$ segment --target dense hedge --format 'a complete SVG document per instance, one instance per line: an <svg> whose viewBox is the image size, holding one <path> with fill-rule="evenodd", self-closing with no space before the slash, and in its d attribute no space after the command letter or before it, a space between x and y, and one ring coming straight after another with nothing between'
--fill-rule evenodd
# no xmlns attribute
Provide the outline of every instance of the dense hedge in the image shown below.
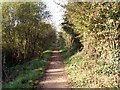
<svg viewBox="0 0 120 90"><path fill-rule="evenodd" d="M90 3L76 2L74 3L68 3L66 6L66 12L64 18L65 22L63 23L62 24L63 28L63 32L67 35L74 41L78 44L82 43L84 46L84 55L88 57L89 58L97 59L98 58L102 58L105 60L110 60L114 57L115 58L114 54L115 55L118 55L113 53L119 53L119 49L120 41L119 43L120 37L120 3L115 2L103 3ZM80 43L77 43L78 38ZM116 59L118 62L117 56ZM64 37L65 35L65 34L63 35ZM72 42L71 44L73 44Z"/></svg>
<svg viewBox="0 0 120 90"><path fill-rule="evenodd" d="M62 24L63 29L62 32L64 38L66 42L66 46L70 48L77 47L76 49L82 51L79 53L79 57L82 57L83 59L92 60L94 61L95 59L95 65L100 64L102 68L103 72L102 72L99 70L102 74L105 74L109 76L112 75L114 76L112 77L118 77L113 75L117 75L118 75L119 71L118 62L119 64L120 56L120 14L120 3L118 2L104 2L98 3L92 2L94 3L78 2L74 2L72 3L70 2L65 6L66 10L64 17L64 21ZM79 44L78 42L79 39ZM73 43L75 42L76 44ZM104 70L105 68L105 72Z"/></svg>

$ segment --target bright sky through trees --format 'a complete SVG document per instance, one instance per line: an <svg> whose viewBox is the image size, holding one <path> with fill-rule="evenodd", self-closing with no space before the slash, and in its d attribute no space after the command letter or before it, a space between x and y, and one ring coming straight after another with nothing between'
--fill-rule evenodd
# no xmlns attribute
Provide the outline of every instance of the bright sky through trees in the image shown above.
<svg viewBox="0 0 120 90"><path fill-rule="evenodd" d="M51 18L52 21L55 25L57 31L60 31L60 24L63 20L64 9L59 5L55 3L60 3L62 5L68 2L66 1L68 0L43 0L46 4L48 8L48 9L51 13L52 17Z"/></svg>

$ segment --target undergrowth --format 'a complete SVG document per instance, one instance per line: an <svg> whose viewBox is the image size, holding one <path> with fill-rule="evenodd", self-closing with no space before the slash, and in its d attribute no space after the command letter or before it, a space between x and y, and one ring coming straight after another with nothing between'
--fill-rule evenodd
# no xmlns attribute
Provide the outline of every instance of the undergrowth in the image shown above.
<svg viewBox="0 0 120 90"><path fill-rule="evenodd" d="M86 57L84 57L82 52L78 52L73 55L69 56L70 53L73 53L66 50L67 51L62 53L64 54L62 54L65 58L64 64L65 62L65 68L72 88L117 88L115 89L119 88L118 81L118 62L115 62L111 60L112 61L108 63L107 60L103 60L99 58L98 60L91 59Z"/></svg>
<svg viewBox="0 0 120 90"><path fill-rule="evenodd" d="M47 61L49 57L51 54L51 50L48 50L43 52L43 57L41 58L36 58L31 61L28 62L23 64L24 65L18 65L14 67L10 68L11 73L16 73L16 70L20 72L19 73L17 77L13 80L7 83L3 84L3 89L10 88L15 88L19 90L21 88L35 88L34 85L35 80L36 80L42 76L46 67L47 63Z"/></svg>

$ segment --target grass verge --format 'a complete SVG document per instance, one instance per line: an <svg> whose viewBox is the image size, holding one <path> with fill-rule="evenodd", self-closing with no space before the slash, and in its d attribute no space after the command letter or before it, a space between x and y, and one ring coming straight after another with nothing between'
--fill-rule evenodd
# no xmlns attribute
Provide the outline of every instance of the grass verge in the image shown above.
<svg viewBox="0 0 120 90"><path fill-rule="evenodd" d="M42 76L46 67L48 59L51 54L51 50L46 50L48 51L44 51L43 54L43 58L36 58L31 61L28 62L23 64L24 65L18 65L14 67L11 68L11 71L14 70L12 73L15 73L17 69L19 71L19 75L13 80L9 82L4 84L3 86L3 90L7 88L16 88L16 90L18 89L19 90L21 88L34 88L34 84L35 80L39 78L41 76Z"/></svg>

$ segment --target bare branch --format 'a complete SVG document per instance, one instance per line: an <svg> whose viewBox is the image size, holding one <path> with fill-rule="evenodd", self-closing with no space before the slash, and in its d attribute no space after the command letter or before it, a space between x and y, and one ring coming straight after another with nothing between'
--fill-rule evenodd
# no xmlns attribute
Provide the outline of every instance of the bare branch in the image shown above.
<svg viewBox="0 0 120 90"><path fill-rule="evenodd" d="M58 3L54 0L53 1L54 3L62 7L63 8L65 8L65 5L63 5L59 3Z"/></svg>

